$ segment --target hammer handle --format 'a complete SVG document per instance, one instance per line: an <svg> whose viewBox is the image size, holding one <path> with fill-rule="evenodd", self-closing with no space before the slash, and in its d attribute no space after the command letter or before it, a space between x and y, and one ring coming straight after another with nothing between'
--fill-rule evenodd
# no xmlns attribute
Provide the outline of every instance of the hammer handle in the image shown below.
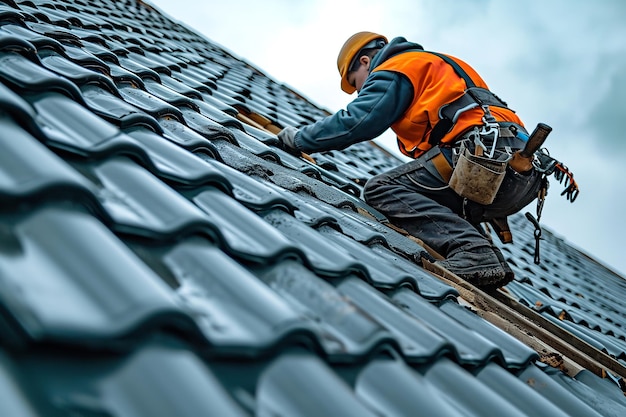
<svg viewBox="0 0 626 417"><path fill-rule="evenodd" d="M542 123L538 123L538 124L530 136L524 148L520 152L520 156L527 158L530 158L542 145L545 141L547 137L552 130L552 128L546 124Z"/></svg>

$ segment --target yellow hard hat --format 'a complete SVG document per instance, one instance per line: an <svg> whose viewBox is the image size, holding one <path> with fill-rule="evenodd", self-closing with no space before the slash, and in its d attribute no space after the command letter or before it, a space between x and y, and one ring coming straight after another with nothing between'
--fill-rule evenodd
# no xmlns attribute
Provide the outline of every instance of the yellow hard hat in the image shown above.
<svg viewBox="0 0 626 417"><path fill-rule="evenodd" d="M386 36L371 32L358 32L350 37L343 45L338 55L337 62L338 69L341 76L341 89L348 94L352 94L357 89L348 82L347 77L352 62L359 51L363 49L371 43L379 39L384 40L385 44L388 42ZM371 47L375 47L377 46L374 42Z"/></svg>

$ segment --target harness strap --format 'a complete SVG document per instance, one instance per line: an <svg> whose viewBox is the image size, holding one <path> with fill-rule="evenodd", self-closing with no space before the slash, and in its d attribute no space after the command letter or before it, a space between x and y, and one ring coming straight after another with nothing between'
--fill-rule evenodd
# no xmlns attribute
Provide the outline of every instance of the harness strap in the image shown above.
<svg viewBox="0 0 626 417"><path fill-rule="evenodd" d="M484 109L490 106L508 108L507 103L502 100L492 92L482 87L477 87L475 83L456 61L445 55L436 52L428 51L423 51L437 56L452 67L457 74L465 81L467 88L463 95L450 103L443 105L439 110L439 121L433 128L429 137L429 143L434 146L438 144L441 140L452 128L462 113L469 110L480 106Z"/></svg>
<svg viewBox="0 0 626 417"><path fill-rule="evenodd" d="M446 183L449 183L451 176L452 176L453 168L450 164L446 158L443 153L440 152L434 157L431 160L435 168L441 176Z"/></svg>
<svg viewBox="0 0 626 417"><path fill-rule="evenodd" d="M501 242L505 244L507 243L511 243L513 240L512 232L511 232L507 217L498 217L490 220L489 222L493 228Z"/></svg>
<svg viewBox="0 0 626 417"><path fill-rule="evenodd" d="M446 118L451 120L455 124L461 113L479 106L494 106L507 108L507 104L489 90L479 87L469 87L462 96L452 102L442 106L439 111L439 117L442 119Z"/></svg>
<svg viewBox="0 0 626 417"><path fill-rule="evenodd" d="M461 67L459 64L448 56L443 54L431 51L422 51L425 52L430 53L437 56L451 66L458 75L463 78L468 88L472 87L476 87L475 83L469 76Z"/></svg>

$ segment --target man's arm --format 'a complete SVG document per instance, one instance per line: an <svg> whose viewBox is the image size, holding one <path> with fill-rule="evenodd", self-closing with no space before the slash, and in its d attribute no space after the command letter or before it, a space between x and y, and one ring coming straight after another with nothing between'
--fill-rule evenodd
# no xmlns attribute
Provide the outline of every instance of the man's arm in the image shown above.
<svg viewBox="0 0 626 417"><path fill-rule="evenodd" d="M355 143L373 139L381 134L402 116L413 100L413 89L409 79L398 73L386 71L378 71L373 73L368 77L359 94L346 108L311 125L303 127L295 134L294 145L298 150L309 153L327 150L338 150L343 149Z"/></svg>

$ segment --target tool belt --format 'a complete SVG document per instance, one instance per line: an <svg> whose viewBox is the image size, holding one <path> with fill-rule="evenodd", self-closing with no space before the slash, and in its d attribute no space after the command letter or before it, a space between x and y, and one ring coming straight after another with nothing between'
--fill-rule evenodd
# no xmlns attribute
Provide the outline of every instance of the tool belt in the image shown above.
<svg viewBox="0 0 626 417"><path fill-rule="evenodd" d="M459 156L462 152L460 148L464 147L471 153L475 153L475 144L471 136L476 132L468 131L461 136L452 144L445 147L451 149L452 163L439 151L431 160L435 167L445 182L449 183L458 161ZM496 138L495 150L502 152L503 151L510 154L524 147L525 142L513 133L511 126L524 132L524 128L512 122L498 122L498 134ZM493 137L482 137L480 139L483 145L487 148L493 148Z"/></svg>
<svg viewBox="0 0 626 417"><path fill-rule="evenodd" d="M524 147L525 142L517 137L508 126L502 126L496 122L488 122L480 128L475 128L463 135L460 141L460 148L457 152L457 157L453 159L453 171L449 181L450 188L462 197L483 205L488 205L493 202L505 176L507 166L515 151ZM521 129L521 125L514 128Z"/></svg>
<svg viewBox="0 0 626 417"><path fill-rule="evenodd" d="M541 175L541 183L537 195L537 220L528 212L525 216L534 222L536 230L536 239L535 262L539 264L539 243L541 231L538 225L548 187L548 176L553 174L558 181L565 184L565 190L561 193L571 202L575 201L579 193L578 185L567 167L550 156L545 148L532 151L542 144L549 131L544 124L539 124L532 135L528 136L523 127L510 123L498 122L497 134L493 134L493 123L488 121L492 126L490 135L483 135L478 127L464 133L452 146L435 147L429 159L436 170L455 192L465 198L464 207L470 200L485 205L492 204L491 194L495 198L512 155L526 157L523 153L531 149L535 158L529 166ZM489 222L503 243L512 243L512 236L506 217L490 218ZM491 189L489 193L482 189L475 195L465 189L477 188L477 184ZM525 165L510 168L518 172L526 172ZM483 151L491 149L486 158ZM483 155L476 155L477 147ZM544 137L540 139L543 131Z"/></svg>

